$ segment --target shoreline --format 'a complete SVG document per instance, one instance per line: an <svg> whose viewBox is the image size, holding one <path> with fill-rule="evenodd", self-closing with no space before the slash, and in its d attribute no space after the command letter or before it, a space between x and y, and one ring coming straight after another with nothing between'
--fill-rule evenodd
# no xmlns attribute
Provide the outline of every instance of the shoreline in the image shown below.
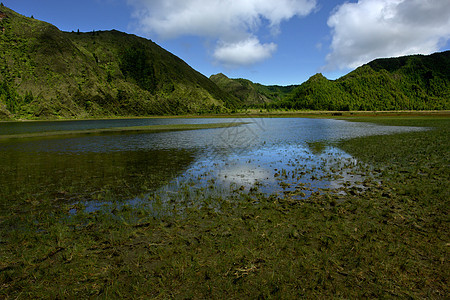
<svg viewBox="0 0 450 300"><path fill-rule="evenodd" d="M234 122L230 123L222 123L200 124L182 124L160 125L138 126L105 128L67 131L68 130L29 133L5 135L0 135L0 141L7 140L27 138L43 138L75 136L91 135L114 134L143 133L149 133L171 131L178 131L193 130L222 128L233 127L248 124L248 122Z"/></svg>
<svg viewBox="0 0 450 300"><path fill-rule="evenodd" d="M23 122L54 122L77 121L110 120L143 119L181 119L204 118L273 118L277 117L286 118L290 117L307 118L328 118L351 117L365 117L388 116L396 117L397 116L425 116L450 117L450 110L413 111L404 110L396 111L263 111L256 109L251 109L245 112L241 112L224 114L207 114L197 115L193 114L181 115L160 115L138 116L115 116L103 117L81 118L75 118L22 119L0 120L0 123Z"/></svg>
<svg viewBox="0 0 450 300"><path fill-rule="evenodd" d="M28 196L6 204L8 208L0 216L0 234L4 242L0 244L0 297L20 298L23 294L30 298L120 298L131 293L138 298L318 298L394 298L442 298L449 293L448 280L448 181L449 118L419 117L354 118L355 121L375 122L389 125L431 127L431 131L408 132L389 135L360 137L338 142L339 147L378 172L380 176L364 182L366 189L345 188L346 195L314 194L303 200L293 200L290 195L264 196L257 189L247 195L237 188L231 196L223 197L219 193L191 202L184 201L184 185L174 196L173 206L165 206L158 197L148 197L147 201L135 206L122 202L109 189L101 190L103 204L97 211L87 211L82 203L65 203L57 198L70 192L70 184L54 196L40 200ZM357 168L355 172L365 171Z"/></svg>

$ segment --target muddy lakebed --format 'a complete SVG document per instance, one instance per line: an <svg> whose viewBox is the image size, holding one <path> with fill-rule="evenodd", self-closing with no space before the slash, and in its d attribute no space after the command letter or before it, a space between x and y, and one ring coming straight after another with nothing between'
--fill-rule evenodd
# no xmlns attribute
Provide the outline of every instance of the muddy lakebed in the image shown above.
<svg viewBox="0 0 450 300"><path fill-rule="evenodd" d="M63 130L88 130L92 129L137 126L182 124L245 123L239 126L196 130L143 133L88 135L84 136L42 138L6 139L0 140L0 208L5 213L14 202L33 204L43 200L62 201L66 203L84 203L90 210L112 199L128 203L151 201L156 198L181 205L211 195L227 196L236 191L281 195L288 195L294 199L306 198L312 193L327 191L345 194L344 188L364 189L364 182L373 179L377 172L335 146L339 140L371 135L379 135L425 129L416 127L385 126L332 119L292 118L162 118L139 119L33 122L9 122L0 124L0 135L6 135Z"/></svg>

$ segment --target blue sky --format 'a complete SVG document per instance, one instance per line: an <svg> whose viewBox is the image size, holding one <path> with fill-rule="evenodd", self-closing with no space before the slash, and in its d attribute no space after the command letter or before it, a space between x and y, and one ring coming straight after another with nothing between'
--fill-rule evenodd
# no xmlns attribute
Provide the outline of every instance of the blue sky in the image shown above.
<svg viewBox="0 0 450 300"><path fill-rule="evenodd" d="M380 57L391 57L413 54L427 54L450 49L450 1L446 0L291 0L120 0L2 0L3 4L24 15L48 22L65 31L117 30L148 38L187 62L192 67L206 76L221 72L232 78L244 78L267 85L276 84L281 85L300 84L319 71L330 79L335 79L363 64Z"/></svg>

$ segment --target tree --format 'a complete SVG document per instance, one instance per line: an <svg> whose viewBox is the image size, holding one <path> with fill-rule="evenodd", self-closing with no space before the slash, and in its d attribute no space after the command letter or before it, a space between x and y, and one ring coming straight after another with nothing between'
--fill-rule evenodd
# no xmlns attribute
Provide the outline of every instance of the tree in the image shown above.
<svg viewBox="0 0 450 300"><path fill-rule="evenodd" d="M121 61L120 68L123 74L128 77L134 79L137 84L142 88L151 92L155 91L156 85L156 80L152 63L151 63L149 54L142 48L133 46L123 50L121 54Z"/></svg>

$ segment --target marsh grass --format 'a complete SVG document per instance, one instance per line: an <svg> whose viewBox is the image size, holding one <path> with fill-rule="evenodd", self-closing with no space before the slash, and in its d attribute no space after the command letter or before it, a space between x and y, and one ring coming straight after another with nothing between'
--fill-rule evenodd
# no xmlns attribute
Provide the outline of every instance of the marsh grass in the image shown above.
<svg viewBox="0 0 450 300"><path fill-rule="evenodd" d="M256 190L244 192L237 189L225 197L212 193L183 210L154 196L137 205L124 205L111 198L108 204L90 213L81 205L56 204L51 200L36 204L34 210L2 216L0 254L0 297L9 298L176 298L444 298L449 294L448 283L450 267L448 261L449 226L448 211L449 118L371 118L363 121L432 127L430 131L361 138L340 142L339 147L379 171L380 177L365 182L365 189L355 192L353 187L342 188L344 194L313 192L310 197L298 200L288 196L263 195ZM355 165L354 173L360 172Z"/></svg>

